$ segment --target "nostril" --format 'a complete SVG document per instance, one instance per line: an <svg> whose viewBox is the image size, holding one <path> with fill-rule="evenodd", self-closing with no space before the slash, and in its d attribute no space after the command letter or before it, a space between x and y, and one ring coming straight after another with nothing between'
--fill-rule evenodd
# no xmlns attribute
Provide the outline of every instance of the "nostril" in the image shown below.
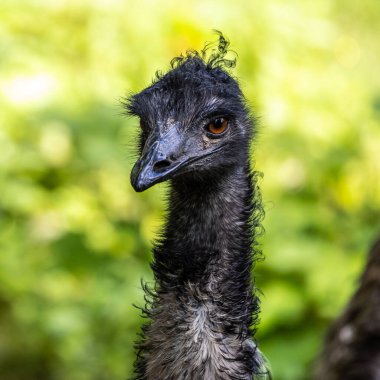
<svg viewBox="0 0 380 380"><path fill-rule="evenodd" d="M156 162L153 167L153 168L155 171L159 171L163 170L171 165L171 161L167 160L163 160Z"/></svg>

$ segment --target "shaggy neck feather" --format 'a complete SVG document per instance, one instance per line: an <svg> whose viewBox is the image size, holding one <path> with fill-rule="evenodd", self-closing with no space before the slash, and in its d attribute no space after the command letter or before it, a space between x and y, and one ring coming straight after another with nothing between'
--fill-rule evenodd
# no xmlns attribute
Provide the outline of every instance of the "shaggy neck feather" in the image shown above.
<svg viewBox="0 0 380 380"><path fill-rule="evenodd" d="M152 319L144 328L144 340L140 343L137 367L141 379L177 379L210 379L219 380L238 379L251 380L262 363L253 341L251 328L258 310L257 300L253 293L251 275L253 257L252 246L252 216L255 209L252 180L248 164L223 172L213 181L209 181L197 186L180 180L173 181L169 201L169 214L163 236L154 249L154 261L152 265L156 281L155 291L151 292L152 302L146 313Z"/></svg>
<svg viewBox="0 0 380 380"><path fill-rule="evenodd" d="M224 287L230 297L235 287L239 287L241 291L250 286L252 231L251 219L252 215L252 199L253 191L248 167L244 168L234 168L229 171L218 176L217 180L196 184L177 181L173 183L170 196L170 211L166 228L164 234L165 238L155 251L155 261L154 270L158 281L163 290L180 291L184 282L194 283L203 291L208 290L203 287L211 282L221 291ZM225 280L232 288L226 288Z"/></svg>

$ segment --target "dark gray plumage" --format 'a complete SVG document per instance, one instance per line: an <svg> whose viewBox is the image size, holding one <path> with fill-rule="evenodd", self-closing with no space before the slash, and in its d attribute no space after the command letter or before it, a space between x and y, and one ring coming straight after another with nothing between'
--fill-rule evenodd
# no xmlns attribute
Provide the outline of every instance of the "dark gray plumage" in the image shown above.
<svg viewBox="0 0 380 380"><path fill-rule="evenodd" d="M172 61L172 69L166 75L160 75L152 85L127 100L126 105L129 114L139 117L141 126L140 157L132 170L131 181L136 191L142 191L158 182L171 179L166 224L154 247L154 259L152 266L155 278L154 290L146 288L148 302L143 312L150 320L143 327L142 339L137 346L138 357L135 366L135 380L200 380L204 379L223 380L232 379L251 380L254 375L267 374L263 358L253 339L259 306L251 278L252 263L259 252L255 238L260 229L262 211L255 175L250 168L249 149L254 127L243 95L236 81L222 68L234 66L234 61L225 59L229 42L220 34L217 49L205 51L198 53L193 51Z"/></svg>
<svg viewBox="0 0 380 380"><path fill-rule="evenodd" d="M327 335L324 350L319 360L315 377L316 380L380 380L380 238L371 250L366 267L361 277L358 289L351 299L343 314L333 323Z"/></svg>

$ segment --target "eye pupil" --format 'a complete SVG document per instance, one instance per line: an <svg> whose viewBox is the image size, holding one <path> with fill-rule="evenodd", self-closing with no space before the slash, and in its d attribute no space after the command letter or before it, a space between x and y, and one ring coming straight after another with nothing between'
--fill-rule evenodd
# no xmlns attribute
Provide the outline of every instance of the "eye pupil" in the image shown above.
<svg viewBox="0 0 380 380"><path fill-rule="evenodd" d="M218 129L221 128L223 121L223 120L219 118L220 119L216 119L214 123L216 128Z"/></svg>
<svg viewBox="0 0 380 380"><path fill-rule="evenodd" d="M212 122L207 125L207 131L215 135L221 134L227 129L228 125L228 120L225 118L217 118Z"/></svg>

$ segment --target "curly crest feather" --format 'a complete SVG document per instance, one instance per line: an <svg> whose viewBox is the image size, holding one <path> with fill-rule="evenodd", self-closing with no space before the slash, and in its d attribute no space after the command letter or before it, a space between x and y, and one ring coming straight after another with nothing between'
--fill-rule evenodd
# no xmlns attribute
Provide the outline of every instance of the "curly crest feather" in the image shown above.
<svg viewBox="0 0 380 380"><path fill-rule="evenodd" d="M218 36L218 40L213 42L207 42L202 50L199 51L192 49L187 50L185 54L181 54L177 57L174 57L170 62L170 69L173 70L190 61L194 62L202 63L206 66L208 70L213 70L217 68L224 70L234 68L236 65L236 59L237 53L230 49L229 50L230 42L220 31L216 30L214 31ZM161 71L156 71L154 82L159 81L166 74ZM226 58L229 53L236 55L231 58Z"/></svg>

